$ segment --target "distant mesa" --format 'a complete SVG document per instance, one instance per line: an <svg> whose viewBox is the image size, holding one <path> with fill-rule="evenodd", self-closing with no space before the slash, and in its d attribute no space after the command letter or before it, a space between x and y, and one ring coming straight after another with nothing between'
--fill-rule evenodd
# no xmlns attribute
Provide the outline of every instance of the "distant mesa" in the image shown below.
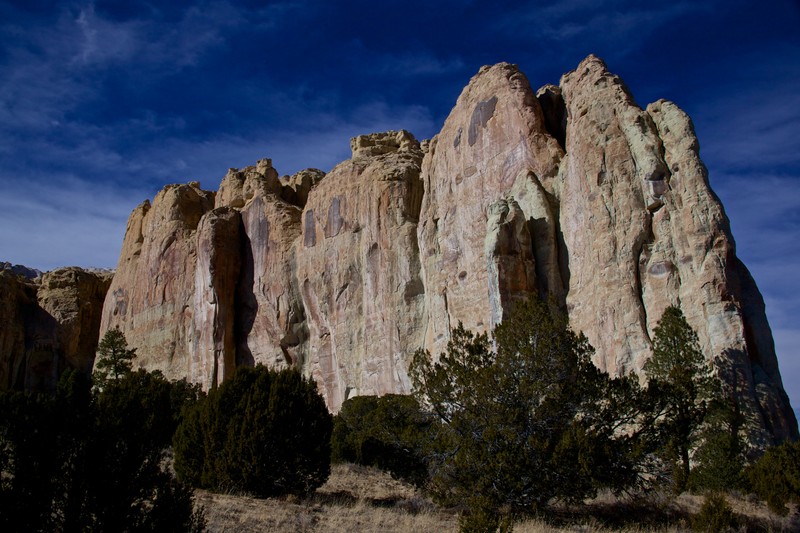
<svg viewBox="0 0 800 533"><path fill-rule="evenodd" d="M27 267L23 265L14 264L7 262L0 262L0 271L8 271L16 275L18 275L30 280L32 280L40 276L43 273L39 270Z"/></svg>
<svg viewBox="0 0 800 533"><path fill-rule="evenodd" d="M667 306L679 305L697 334L706 357L717 359L759 428L752 439L764 445L798 436L796 418L782 384L763 299L737 254L725 210L710 188L691 120L678 106L662 99L640 109L622 80L598 58L590 55L556 84L535 90L515 65L504 63L481 68L462 92L437 136L420 144L409 131L394 131L358 136L351 141L352 156L326 174L313 168L281 179L268 158L225 174L217 192L201 190L197 183L168 186L131 213L116 272L105 296L98 335L118 325L139 355L136 364L213 388L240 365L295 366L316 380L331 411L354 395L410 392L408 365L412 353L421 346L439 354L459 321L474 331L490 331L517 301L535 295L552 298L568 312L573 329L584 332L596 350L595 364L612 374L640 372L651 353L653 329Z"/></svg>
<svg viewBox="0 0 800 533"><path fill-rule="evenodd" d="M0 391L13 389L46 391L54 389L58 376L68 367L87 373L91 371L98 341L102 305L112 277L111 272L93 272L75 267L66 267L43 273L22 266L19 270L0 268L0 372Z"/></svg>

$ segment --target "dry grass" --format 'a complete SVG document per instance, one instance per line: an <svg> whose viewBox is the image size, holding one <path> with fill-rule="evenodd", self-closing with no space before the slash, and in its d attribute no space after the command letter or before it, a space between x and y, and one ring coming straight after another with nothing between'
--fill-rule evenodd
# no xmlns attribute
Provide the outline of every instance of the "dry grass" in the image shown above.
<svg viewBox="0 0 800 533"><path fill-rule="evenodd" d="M393 479L387 474L378 470L354 465L334 465L330 479L313 495L306 499L286 498L258 499L245 496L221 495L198 490L197 502L205 507L209 532L253 533L258 532L320 532L343 533L376 532L457 532L458 516L454 511L439 509L413 487ZM699 510L703 502L703 497L688 495L672 498L660 494L638 499L619 499L607 494L582 506L576 507L557 506L546 519L530 519L514 525L515 533L585 532L590 533L621 532L635 533L644 532L675 533L689 531L690 517ZM795 507L787 517L778 517L758 501L734 494L726 496L740 522L739 532L800 532L800 515Z"/></svg>
<svg viewBox="0 0 800 533"><path fill-rule="evenodd" d="M384 472L355 465L334 465L330 479L312 496L301 501L293 498L279 499L257 499L244 496L222 495L198 491L198 503L205 506L208 530L212 532L250 533L255 532L340 532L344 533L371 532L404 532L457 531L457 518L455 514L439 510L409 485L396 481Z"/></svg>

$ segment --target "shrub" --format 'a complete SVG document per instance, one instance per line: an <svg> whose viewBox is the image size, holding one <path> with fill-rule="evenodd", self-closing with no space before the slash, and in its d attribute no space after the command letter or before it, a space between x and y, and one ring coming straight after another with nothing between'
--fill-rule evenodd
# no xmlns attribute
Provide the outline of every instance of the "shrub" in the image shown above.
<svg viewBox="0 0 800 533"><path fill-rule="evenodd" d="M634 419L636 402L630 401L636 383L631 379L612 380L591 363L592 349L584 336L574 334L568 326L566 317L537 300L517 307L495 330L496 353L492 348L487 335L474 335L460 326L453 331L447 350L434 362L426 352L415 353L410 372L419 399L441 423L441 430L427 455L432 475L430 487L438 502L467 508L461 526L464 531L509 524L509 518L541 508L554 498L575 502L594 495L599 487L626 488L635 480L635 470L628 454L635 446L635 436L616 429ZM628 419L619 418L624 410Z"/></svg>
<svg viewBox="0 0 800 533"><path fill-rule="evenodd" d="M332 461L337 462L350 462L367 466L373 466L390 472L394 477L405 480L420 486L427 480L427 470L422 452L426 434L431 430L432 419L423 412L415 398L409 396L389 394L384 396L362 396L351 398L344 402L339 413L334 419L332 439Z"/></svg>
<svg viewBox="0 0 800 533"><path fill-rule="evenodd" d="M702 532L717 533L727 531L735 528L736 522L735 515L732 510L725 497L720 493L711 493L705 496L701 509L698 514L693 516L691 520L693 530Z"/></svg>
<svg viewBox="0 0 800 533"><path fill-rule="evenodd" d="M330 443L332 419L313 381L305 379L296 369L273 371L259 365L255 368L239 368L234 375L188 411L174 438L175 469L180 479L191 484L215 491L242 491L261 497L289 494L303 495L309 493L326 481L330 471Z"/></svg>
<svg viewBox="0 0 800 533"><path fill-rule="evenodd" d="M745 477L751 488L760 498L766 501L771 510L781 515L785 515L789 512L785 504L793 501L800 503L800 441L792 443L787 443L768 449L764 456L745 470Z"/></svg>
<svg viewBox="0 0 800 533"><path fill-rule="evenodd" d="M192 511L193 490L176 480L165 464L164 458L177 422L175 414L179 409L172 399L191 396L192 387L170 384L162 376L141 371L123 376L107 385L99 395L92 395L89 378L70 370L62 376L54 396L14 393L0 395L0 466L3 472L0 488L0 529L7 531L187 531L202 528L201 515Z"/></svg>

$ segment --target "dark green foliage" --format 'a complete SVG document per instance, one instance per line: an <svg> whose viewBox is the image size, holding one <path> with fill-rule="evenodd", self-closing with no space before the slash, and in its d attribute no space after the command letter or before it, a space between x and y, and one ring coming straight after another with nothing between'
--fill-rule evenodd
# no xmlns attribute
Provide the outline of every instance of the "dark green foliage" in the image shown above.
<svg viewBox="0 0 800 533"><path fill-rule="evenodd" d="M654 331L653 344L653 355L644 366L648 381L648 392L655 407L654 432L658 440L658 454L669 467L673 490L678 494L688 487L691 452L700 440L700 432L709 402L717 391L717 382L711 377L711 366L707 364L699 347L697 335L688 324L679 308L672 306L667 308Z"/></svg>
<svg viewBox="0 0 800 533"><path fill-rule="evenodd" d="M438 502L466 507L462 529L501 525L515 515L529 513L544 506L552 498L575 502L595 494L599 487L621 489L631 486L637 479L635 463L638 435L619 430L640 416L629 400L638 392L634 379L611 380L591 363L592 348L584 337L569 330L566 317L537 300L519 306L495 331L496 353L492 350L487 335L475 336L460 326L452 332L447 351L434 363L425 351L416 353L410 369L416 393L444 425L428 454L432 475L430 487Z"/></svg>
<svg viewBox="0 0 800 533"><path fill-rule="evenodd" d="M699 532L718 533L733 530L736 525L736 518L734 513L723 494L715 492L707 495L698 514L692 517L692 529Z"/></svg>
<svg viewBox="0 0 800 533"><path fill-rule="evenodd" d="M0 531L185 531L197 529L201 518L192 509L192 491L175 480L162 461L177 422L173 415L181 408L177 404L190 399L195 390L185 385L172 385L161 377L141 371L121 378L103 391L99 398L92 396L90 380L77 372L66 372L60 380L55 396L33 395L18 393L0 395L0 466L2 470L0 489Z"/></svg>
<svg viewBox="0 0 800 533"><path fill-rule="evenodd" d="M289 369L278 372L259 366L255 368L242 368L187 413L174 438L175 468L179 478L190 484L218 491L243 491L262 497L289 494L305 495L324 483L330 472L330 443L332 419L313 381L303 378L297 370Z"/></svg>
<svg viewBox="0 0 800 533"><path fill-rule="evenodd" d="M131 371L132 365L132 360L136 357L135 349L129 349L124 335L118 327L107 331L101 340L98 346L95 368L93 376L97 387L102 388L109 380L117 380Z"/></svg>
<svg viewBox="0 0 800 533"><path fill-rule="evenodd" d="M762 499L766 501L771 510L781 515L786 515L788 511L786 504L790 502L800 503L800 441L792 443L787 443L768 449L764 456L745 470L745 477L751 489Z"/></svg>
<svg viewBox="0 0 800 533"><path fill-rule="evenodd" d="M174 480L164 464L165 455L178 424L181 408L195 398L198 392L184 383L173 385L159 374L139 370L114 381L109 381L97 398L97 420L96 437L91 452L92 462L87 466L95 479L91 496L98 510L96 520L107 530L134 530L147 529L152 520L158 519L160 527L179 530L188 527L187 517L191 517L191 490Z"/></svg>
<svg viewBox="0 0 800 533"><path fill-rule="evenodd" d="M379 468L390 472L394 477L405 480L420 486L427 481L427 468L422 454L427 435L432 431L432 418L424 413L414 397L390 394L381 397L369 396L354 397L344 402L339 413L335 418L331 443L333 462L350 462Z"/></svg>
<svg viewBox="0 0 800 533"><path fill-rule="evenodd" d="M726 399L716 397L710 402L699 437L699 444L692 458L694 465L689 476L689 487L694 491L723 491L743 488L743 478L742 473L745 463L743 426L744 418L741 413L736 398L731 396Z"/></svg>

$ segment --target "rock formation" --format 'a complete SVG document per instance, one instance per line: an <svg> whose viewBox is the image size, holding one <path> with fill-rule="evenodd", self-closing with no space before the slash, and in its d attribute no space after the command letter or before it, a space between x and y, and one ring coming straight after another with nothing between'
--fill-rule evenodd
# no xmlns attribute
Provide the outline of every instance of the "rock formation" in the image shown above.
<svg viewBox="0 0 800 533"><path fill-rule="evenodd" d="M33 282L8 270L0 271L0 341L0 390L53 390L61 372L68 367L86 373L91 371L98 342L101 312L111 275L106 273L92 273L79 268L69 267L44 273Z"/></svg>
<svg viewBox="0 0 800 533"><path fill-rule="evenodd" d="M613 374L640 372L651 351L653 329L667 305L680 305L709 359L717 359L722 373L749 407L762 444L797 435L797 424L783 389L763 301L749 273L739 260L724 209L710 188L690 119L676 105L662 100L640 109L621 80L592 55L554 85L534 91L518 67L505 63L482 68L463 91L438 136L421 145L406 131L359 136L351 141L352 157L327 174L311 169L281 179L269 159L242 170L230 169L216 194L200 190L197 184L167 186L152 203L143 203L131 215L116 275L104 306L102 330L119 325L139 354L139 365L214 387L238 365L296 365L315 378L332 411L351 395L409 391L407 368L411 354L421 346L436 354L445 348L452 327L460 321L471 330L490 331L518 299L534 295L555 299L568 312L573 329L583 331L596 349L595 364Z"/></svg>

